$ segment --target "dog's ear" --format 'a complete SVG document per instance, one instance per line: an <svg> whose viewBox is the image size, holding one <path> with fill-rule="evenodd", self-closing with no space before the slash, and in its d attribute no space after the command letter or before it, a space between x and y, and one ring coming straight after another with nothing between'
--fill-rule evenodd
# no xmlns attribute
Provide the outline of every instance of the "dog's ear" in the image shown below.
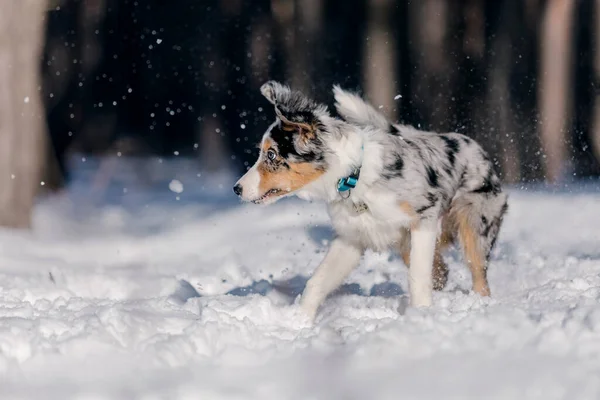
<svg viewBox="0 0 600 400"><path fill-rule="evenodd" d="M294 132L299 135L295 138L302 143L307 143L316 137L316 132L321 118L328 115L327 107L317 103L300 92L292 90L287 86L275 81L268 81L260 87L261 92L266 99L274 105L277 117L281 120L283 129L290 132Z"/></svg>
<svg viewBox="0 0 600 400"><path fill-rule="evenodd" d="M316 128L315 124L307 122L303 122L290 120L284 115L281 112L276 106L275 109L276 113L282 124L282 129L285 131L292 132L298 135L297 140L299 144L304 145L316 138Z"/></svg>
<svg viewBox="0 0 600 400"><path fill-rule="evenodd" d="M275 111L277 116L284 124L291 125L299 121L293 121L292 115L295 108L292 102L292 97L299 97L304 95L297 92L292 92L289 86L281 84L275 81L269 81L262 85L260 89L262 94L269 102L275 106Z"/></svg>
<svg viewBox="0 0 600 400"><path fill-rule="evenodd" d="M289 119L276 105L275 110L277 116L281 121L284 129L289 131L294 130L301 128L305 130L310 130L314 129L312 121L308 121L296 119Z"/></svg>
<svg viewBox="0 0 600 400"><path fill-rule="evenodd" d="M260 90L264 97L271 103L277 107L278 99L280 103L282 100L290 97L291 91L289 87L278 82L274 81L268 81L261 86Z"/></svg>

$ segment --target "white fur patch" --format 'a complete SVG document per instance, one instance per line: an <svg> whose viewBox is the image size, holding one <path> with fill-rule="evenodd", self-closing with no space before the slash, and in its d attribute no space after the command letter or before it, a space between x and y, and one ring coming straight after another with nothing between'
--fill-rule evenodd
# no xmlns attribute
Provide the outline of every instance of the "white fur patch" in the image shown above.
<svg viewBox="0 0 600 400"><path fill-rule="evenodd" d="M301 307L311 320L313 319L316 314L319 307L323 301L331 292L337 288L359 263L362 253L362 249L341 239L336 239L332 243L328 252L325 258L319 266L307 284L301 300Z"/></svg>
<svg viewBox="0 0 600 400"><path fill-rule="evenodd" d="M409 270L409 286L411 297L411 304L416 307L427 307L431 305L432 301L432 272L437 234L435 227L426 225L425 226L412 229L411 234L410 269Z"/></svg>
<svg viewBox="0 0 600 400"><path fill-rule="evenodd" d="M373 126L382 129L387 129L390 124L384 116L358 96L350 92L346 91L335 85L333 89L334 96L336 101L335 106L338 112L349 121L364 126Z"/></svg>
<svg viewBox="0 0 600 400"><path fill-rule="evenodd" d="M258 173L257 163L236 183L242 186L242 191L241 198L245 201L253 201L263 195L259 191L260 180L261 178L259 171Z"/></svg>

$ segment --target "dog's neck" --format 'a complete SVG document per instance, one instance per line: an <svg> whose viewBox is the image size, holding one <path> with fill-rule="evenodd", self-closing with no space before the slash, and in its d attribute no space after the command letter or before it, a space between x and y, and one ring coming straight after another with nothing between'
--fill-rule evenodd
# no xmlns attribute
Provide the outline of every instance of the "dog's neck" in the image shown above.
<svg viewBox="0 0 600 400"><path fill-rule="evenodd" d="M338 121L335 132L331 132L323 142L327 149L327 168L324 174L316 181L308 185L296 194L299 197L308 200L320 200L329 203L343 199L337 189L337 184L341 178L347 177L358 168L364 168L364 155L367 135L357 127ZM359 184L365 184L359 179Z"/></svg>

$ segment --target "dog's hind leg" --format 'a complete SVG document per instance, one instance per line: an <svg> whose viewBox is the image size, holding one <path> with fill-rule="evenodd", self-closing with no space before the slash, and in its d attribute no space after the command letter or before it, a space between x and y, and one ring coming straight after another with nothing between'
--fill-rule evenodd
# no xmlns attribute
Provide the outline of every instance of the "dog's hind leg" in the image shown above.
<svg viewBox="0 0 600 400"><path fill-rule="evenodd" d="M447 283L449 270L447 265L444 260L441 253L448 245L452 243L452 234L447 228L447 224L443 224L442 233L436 243L433 265L432 277L433 281L433 289L437 291L443 290ZM405 265L410 268L410 229L403 229L402 238L398 244L398 251L403 260Z"/></svg>
<svg viewBox="0 0 600 400"><path fill-rule="evenodd" d="M301 307L310 319L313 320L321 304L332 291L339 287L344 280L358 265L363 252L363 249L341 238L336 238L332 242L327 254L312 276L307 283L301 299Z"/></svg>
<svg viewBox="0 0 600 400"><path fill-rule="evenodd" d="M454 200L451 206L450 215L455 227L458 239L462 247L465 260L471 271L473 283L473 291L483 296L490 296L490 291L487 279L487 270L489 258L497 238L504 214L507 208L506 194L500 193L468 193Z"/></svg>

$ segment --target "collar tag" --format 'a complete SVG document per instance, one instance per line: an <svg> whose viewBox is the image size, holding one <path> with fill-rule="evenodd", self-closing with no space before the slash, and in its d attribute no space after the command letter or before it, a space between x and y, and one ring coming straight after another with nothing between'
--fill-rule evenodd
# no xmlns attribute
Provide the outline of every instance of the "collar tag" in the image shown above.
<svg viewBox="0 0 600 400"><path fill-rule="evenodd" d="M361 214L365 212L369 209L365 202L360 202L358 203L353 203L353 206L352 206L355 213L356 214Z"/></svg>

